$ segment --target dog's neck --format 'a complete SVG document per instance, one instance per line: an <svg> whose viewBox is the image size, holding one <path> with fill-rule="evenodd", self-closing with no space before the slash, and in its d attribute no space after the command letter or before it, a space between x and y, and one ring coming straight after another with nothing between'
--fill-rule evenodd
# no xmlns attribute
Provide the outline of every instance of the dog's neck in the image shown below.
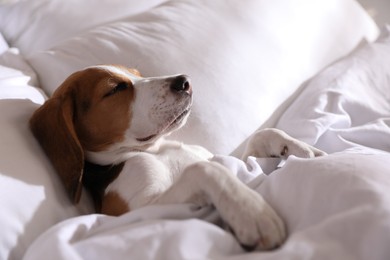
<svg viewBox="0 0 390 260"><path fill-rule="evenodd" d="M135 154L140 152L144 152L155 153L163 142L169 142L162 138L161 138L156 141L152 143L146 143L142 145L132 146L127 145L125 142L115 144L108 148L107 150L95 152L91 151L84 151L86 158L86 160L92 163L99 165L117 165L127 160Z"/></svg>
<svg viewBox="0 0 390 260"><path fill-rule="evenodd" d="M94 202L95 209L98 214L101 210L102 204L102 200L105 190L110 183L115 180L123 169L124 163L122 163L115 165L104 165L106 166L99 165L85 161L84 164L83 185L90 193Z"/></svg>

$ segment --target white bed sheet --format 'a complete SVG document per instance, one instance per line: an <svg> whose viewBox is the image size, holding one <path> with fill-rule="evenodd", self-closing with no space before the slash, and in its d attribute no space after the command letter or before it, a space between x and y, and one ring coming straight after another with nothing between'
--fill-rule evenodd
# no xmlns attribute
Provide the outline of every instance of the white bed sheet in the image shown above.
<svg viewBox="0 0 390 260"><path fill-rule="evenodd" d="M197 209L188 204L146 208L117 218L95 215L72 218L92 211L87 196L77 208L68 200L60 182L53 174L52 166L28 129L28 119L32 113L46 98L37 80L57 72L66 76L64 60L54 57L59 70L42 61L39 68L24 60L26 56L40 58L42 54L56 54L46 48L61 50L74 35L78 39L88 38L98 25L101 30L110 29L109 23L121 20L135 13L149 13L148 8L166 0L148 0L132 9L134 0L100 1L97 12L95 8L85 11L92 1L71 1L39 0L33 1L15 1L15 5L0 6L0 30L12 46L20 48L23 55L0 39L0 173L0 205L4 210L0 217L0 259L21 259L29 245L40 234L56 223L71 218L43 234L29 250L25 259L76 259L80 258L109 259L139 259L224 258L308 259L390 259L389 253L384 242L388 241L388 195L382 190L388 190L387 155L379 152L388 150L388 88L363 88L372 78L361 81L344 73L348 67L354 67L350 74L366 75L385 68L385 64L378 65L374 71L363 70L349 61L306 86L301 95L279 119L277 127L330 152L340 151L346 148L361 154L338 154L314 160L289 159L284 168L269 177L260 174L261 170L253 160L248 166L230 157L218 157L246 182L256 178L251 187L262 193L286 220L290 235L286 244L279 250L269 253L244 253L231 234L212 224L218 217L212 208ZM178 70L192 73L195 84L198 79L206 79L203 84L196 84L198 90L210 91L208 79L224 79L228 84L211 84L213 91L231 92L232 105L224 98L203 103L210 95L205 96L200 107L208 109L198 113L203 121L204 131L214 133L209 140L205 140L203 132L190 127L183 131L195 143L203 142L221 152L228 151L256 128L301 81L334 59L348 52L364 37L370 40L376 38L377 30L371 19L353 0L298 0L294 2L282 0L278 1L251 1L260 11L243 5L232 13L243 9L257 24L246 33L253 44L253 35L250 31L260 26L260 45L272 47L260 50L271 58L258 60L264 78L248 86L244 94L258 101L243 103L237 96L237 84L225 77L235 75L234 80L241 83L243 74L250 80L251 63L237 62L231 52L221 52L223 62L217 62L220 72L183 66L175 62L166 62L151 70L151 63L144 59L143 65L150 75ZM107 60L82 58L92 50L78 52L79 44L75 41L71 48L57 54L75 54L66 57L88 63L122 61L128 57L116 52L112 55L95 45L97 57L103 55ZM232 138L233 132L239 133L229 126L236 113L247 116L234 123L234 128L241 127L240 138ZM230 133L229 141L214 146L209 142L220 137L222 133ZM233 38L237 50L252 53L249 49L242 49L244 38ZM211 105L225 112L222 124ZM287 90L282 84L275 84L274 79L289 81ZM381 86L389 86L387 74L383 74ZM151 47L151 53L159 52L165 45ZM327 80L337 79L336 87L330 88ZM291 68L281 72L275 69L284 64ZM232 16L230 12L218 14L231 21ZM355 90L354 85L367 90L351 95ZM187 134L189 128L200 138L194 141L194 134ZM324 105L324 100L331 100L335 106ZM205 64L216 60L206 55ZM373 106L366 106L367 102L355 102L369 99ZM161 13L157 20L166 17L170 13ZM252 130L244 126L242 122L251 123ZM167 1L183 5L188 1ZM171 24L180 28L183 24L175 21ZM384 104L378 111L377 99ZM182 57L174 47L172 54ZM367 115L363 121L355 115ZM257 120L247 121L253 115L257 116ZM242 29L237 25L225 29ZM126 45L127 52L131 53L131 45ZM233 69L232 64L240 67L240 71ZM330 93L339 92L341 99ZM101 41L114 43L103 37ZM71 64L67 64L72 70L77 68ZM278 78L289 73L291 77ZM154 11L163 10L163 6Z"/></svg>
<svg viewBox="0 0 390 260"><path fill-rule="evenodd" d="M311 144L315 144L320 148L330 153L356 147L368 147L390 152L390 39L389 32L386 30L375 44L369 45L358 49L348 57L328 68L308 83L300 95L294 101L287 111L283 114L275 126L285 131L293 136Z"/></svg>
<svg viewBox="0 0 390 260"><path fill-rule="evenodd" d="M119 64L136 68L145 76L171 75L184 73L190 76L194 89L194 101L191 114L186 125L181 131L177 131L169 137L186 143L200 145L215 153L228 154L266 120L281 102L292 93L305 80L336 59L350 52L362 39L375 40L378 34L377 28L361 7L352 0L248 0L243 4L237 5L235 0L193 1L171 0L133 16L130 11L127 16L80 33L56 44L49 49L25 53L26 58L36 71L40 79L41 86L50 96L63 80L76 70L98 64ZM46 4L42 14L46 19L46 13L61 9L51 22L55 25L64 19L73 21L67 27L80 27L72 23L79 20L78 12L63 15L61 11L68 6L68 2L53 1L62 4L56 9ZM54 29L50 26L50 30L32 30L42 38L56 39L58 30L64 31L61 26ZM25 52L25 45L30 43L26 39L14 42ZM43 28L40 20L34 22L33 28ZM220 133L230 133L228 143ZM14 22L19 24L19 18ZM80 10L86 7L79 6Z"/></svg>
<svg viewBox="0 0 390 260"><path fill-rule="evenodd" d="M96 259L257 259L261 257L265 259L386 259L390 254L388 243L390 239L390 180L388 169L389 154L380 154L360 155L344 153L310 160L290 157L284 167L267 177L261 174L253 181L259 181L254 188L270 202L286 221L290 236L280 249L270 252L245 252L230 233L208 222L216 219L215 211L210 208L196 208L186 205L154 206L137 210L119 217L112 217L94 214L71 219L61 223L48 231L35 242L26 254L25 259ZM224 159L232 165L237 161L231 157Z"/></svg>
<svg viewBox="0 0 390 260"><path fill-rule="evenodd" d="M96 214L70 219L55 226L36 240L25 256L28 260L46 257L54 259L240 259L344 259L389 259L390 255L390 174L389 168L390 154L390 43L388 38L377 43L366 47L327 69L308 83L300 95L278 121L277 126L299 138L327 150L332 155L311 159L289 158L281 169L275 171L269 176L264 175L251 158L247 166L233 157L216 157L219 161L238 173L239 178L247 182L251 180L250 186L263 195L266 199L286 221L289 237L282 247L271 252L244 252L231 234L211 223L218 217L212 208L195 208L190 205L153 206L134 211L119 217L110 217Z"/></svg>
<svg viewBox="0 0 390 260"><path fill-rule="evenodd" d="M68 218L91 212L91 207L86 211L80 210L71 203L65 193L57 192L64 188L55 175L47 174L53 170L44 153L39 146L28 127L28 122L33 112L47 99L42 89L38 88L37 76L16 48L10 48L0 41L0 177L0 207L3 211L0 215L0 259L17 260L22 258L25 251L36 237L56 223ZM88 201L80 205L91 205Z"/></svg>

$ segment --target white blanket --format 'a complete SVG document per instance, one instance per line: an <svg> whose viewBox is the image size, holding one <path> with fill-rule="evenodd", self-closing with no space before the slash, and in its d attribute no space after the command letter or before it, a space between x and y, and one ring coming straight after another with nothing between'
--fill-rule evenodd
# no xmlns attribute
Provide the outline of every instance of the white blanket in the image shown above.
<svg viewBox="0 0 390 260"><path fill-rule="evenodd" d="M15 1L0 6L0 36L0 209L0 259L14 260L25 259L162 259L203 258L342 259L390 259L386 243L388 239L388 183L386 163L388 155L378 155L382 151L389 151L389 49L376 54L377 62L365 54L355 61L351 60L318 77L305 87L293 104L286 104L287 111L273 116L270 124L331 153L355 149L359 154L336 154L315 160L302 160L292 157L282 169L267 177L261 171L270 172L278 161L268 160L268 167L251 158L247 165L231 157L218 156L214 159L228 166L239 178L264 195L285 220L289 231L288 241L278 250L268 253L245 253L232 235L213 223L219 219L213 208L198 209L190 205L155 206L135 211L118 218L96 215L79 216L92 212L88 198L77 206L71 204L51 164L28 128L28 120L35 109L47 99L40 87L46 86L50 94L69 73L87 66L105 63L116 63L138 68L145 76L185 73L191 76L196 96L191 120L185 128L170 137L183 141L202 145L217 153L229 153L263 122L282 101L306 79L331 62L350 51L363 38L372 41L377 37L377 27L355 0L288 0L266 1L250 0L238 6L234 0L194 1L171 0L61 1L49 0ZM373 70L359 68L359 63Z"/></svg>
<svg viewBox="0 0 390 260"><path fill-rule="evenodd" d="M219 218L213 208L198 208L188 205L153 206L137 210L119 217L112 217L100 215L88 215L67 220L55 226L39 237L26 253L25 259L212 259L299 259L390 259L390 152L390 50L385 41L359 51L349 58L329 68L306 85L301 94L278 121L277 126L295 136L328 151L332 155L311 159L288 158L283 167L266 176L257 161L253 158L246 164L232 157L218 156L214 159L228 166L242 180L262 195L285 220L289 235L284 245L280 248L271 252L245 252L230 233L213 224Z"/></svg>
<svg viewBox="0 0 390 260"><path fill-rule="evenodd" d="M74 218L61 223L42 235L33 245L27 253L25 259L186 259L257 259L261 256L265 259L383 259L390 254L388 243L390 239L390 193L390 178L388 170L389 154L360 155L345 153L314 159L302 159L290 157L284 166L267 177L259 172L260 168L254 163L253 157L247 166L232 157L218 157L217 159L238 170L242 178L249 180L256 175L251 185L269 201L286 221L290 237L278 251L245 253L231 234L211 223L217 219L216 212L211 208L198 208L188 205L153 206L134 211L119 217L112 217L101 215L90 215Z"/></svg>

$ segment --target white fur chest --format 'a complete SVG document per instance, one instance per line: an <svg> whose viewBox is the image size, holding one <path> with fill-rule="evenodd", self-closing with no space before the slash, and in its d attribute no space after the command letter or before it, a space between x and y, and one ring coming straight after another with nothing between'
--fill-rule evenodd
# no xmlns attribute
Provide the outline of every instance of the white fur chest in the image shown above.
<svg viewBox="0 0 390 260"><path fill-rule="evenodd" d="M139 206L147 204L160 194L168 189L176 180L181 174L186 167L196 162L210 159L213 155L204 148L197 146L184 145L182 143L165 140L158 145L143 152L136 152L127 160L123 169L119 176L106 188L106 193L113 192L118 193L132 209L138 208Z"/></svg>
<svg viewBox="0 0 390 260"><path fill-rule="evenodd" d="M154 155L156 159L163 163L169 170L173 178L175 178L187 167L195 162L207 160L211 158L212 154L204 148L199 146L193 145L186 145L182 143L173 141L166 141L161 145L155 153L152 149L150 153Z"/></svg>

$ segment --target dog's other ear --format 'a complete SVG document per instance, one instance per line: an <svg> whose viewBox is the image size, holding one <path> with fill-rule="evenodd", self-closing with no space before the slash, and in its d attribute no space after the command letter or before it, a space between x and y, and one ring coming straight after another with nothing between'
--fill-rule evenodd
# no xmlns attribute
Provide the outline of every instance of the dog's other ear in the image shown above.
<svg viewBox="0 0 390 260"><path fill-rule="evenodd" d="M34 135L49 158L57 173L60 177L73 202L78 203L81 197L84 162L84 154L76 133L73 122L74 111L72 98L68 95L62 95L52 98L47 101L35 112L30 120L30 127Z"/></svg>

